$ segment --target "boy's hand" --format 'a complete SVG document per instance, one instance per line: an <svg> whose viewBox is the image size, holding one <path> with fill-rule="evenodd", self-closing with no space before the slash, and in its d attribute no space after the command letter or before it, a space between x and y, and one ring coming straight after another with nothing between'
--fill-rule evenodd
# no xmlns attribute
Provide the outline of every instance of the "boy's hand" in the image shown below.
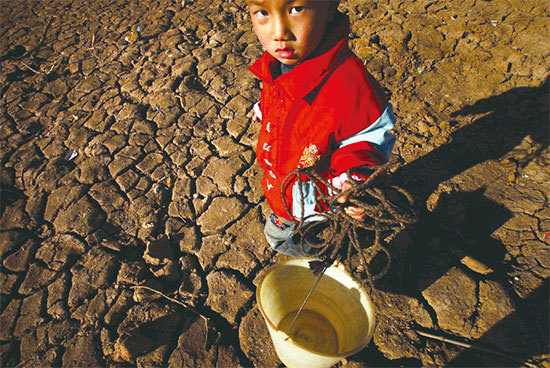
<svg viewBox="0 0 550 368"><path fill-rule="evenodd" d="M253 105L253 114L252 119L253 123L260 123L262 119L262 113L260 107L259 102Z"/></svg>
<svg viewBox="0 0 550 368"><path fill-rule="evenodd" d="M356 220L361 221L365 220L365 214L366 216L365 210L361 208L353 206L347 206L349 207L345 207L344 211L351 217ZM340 203L344 203L347 201L349 194L347 193L342 195L336 200ZM352 188L352 184L348 182L347 182L343 184L342 188L342 192L344 192Z"/></svg>
<svg viewBox="0 0 550 368"><path fill-rule="evenodd" d="M260 123L261 120L260 119L257 115L256 112L254 112L252 118L252 122L255 123Z"/></svg>

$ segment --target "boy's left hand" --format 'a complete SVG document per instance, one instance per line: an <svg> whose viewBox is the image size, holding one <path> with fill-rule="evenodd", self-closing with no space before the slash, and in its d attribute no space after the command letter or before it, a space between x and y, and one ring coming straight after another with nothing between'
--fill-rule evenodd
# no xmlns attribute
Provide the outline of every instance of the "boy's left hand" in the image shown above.
<svg viewBox="0 0 550 368"><path fill-rule="evenodd" d="M257 112L254 112L252 118L252 122L255 123L260 123L261 121L261 120L256 113Z"/></svg>
<svg viewBox="0 0 550 368"><path fill-rule="evenodd" d="M348 215L354 219L359 221L363 221L365 218L366 214L364 209L358 207L352 206L347 206L344 210ZM349 194L348 194L344 192L352 188L352 184L348 182L345 182L342 187L342 192L345 194L343 194L336 200L340 203L344 203L347 201Z"/></svg>

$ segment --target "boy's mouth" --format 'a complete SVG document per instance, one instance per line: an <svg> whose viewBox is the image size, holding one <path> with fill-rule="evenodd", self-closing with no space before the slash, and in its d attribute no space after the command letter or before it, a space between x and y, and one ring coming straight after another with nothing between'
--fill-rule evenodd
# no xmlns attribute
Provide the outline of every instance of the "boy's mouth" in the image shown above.
<svg viewBox="0 0 550 368"><path fill-rule="evenodd" d="M291 59L295 53L296 52L292 49L290 48L279 48L275 50L276 55L283 59Z"/></svg>

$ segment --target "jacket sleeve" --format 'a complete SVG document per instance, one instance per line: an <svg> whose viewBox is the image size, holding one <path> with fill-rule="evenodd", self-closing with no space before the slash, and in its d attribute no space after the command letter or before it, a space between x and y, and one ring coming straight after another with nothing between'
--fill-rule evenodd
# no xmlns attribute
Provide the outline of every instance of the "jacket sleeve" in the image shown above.
<svg viewBox="0 0 550 368"><path fill-rule="evenodd" d="M336 177L352 168L367 165L375 166L386 162L389 160L395 141L395 136L389 132L393 127L396 120L393 114L393 106L388 102L382 114L375 122L356 134L341 141L338 145L336 151L332 154L331 161L331 176Z"/></svg>

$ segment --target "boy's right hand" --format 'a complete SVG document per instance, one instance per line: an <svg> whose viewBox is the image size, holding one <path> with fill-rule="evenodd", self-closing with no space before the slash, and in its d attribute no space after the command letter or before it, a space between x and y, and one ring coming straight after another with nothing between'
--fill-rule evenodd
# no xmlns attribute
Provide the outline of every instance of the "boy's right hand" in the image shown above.
<svg viewBox="0 0 550 368"><path fill-rule="evenodd" d="M349 216L358 221L364 221L366 215L365 210L359 207L353 206L347 206L344 210ZM342 187L342 195L336 200L340 203L344 203L348 200L349 193L344 193L348 190L352 188L352 184L348 182L345 182Z"/></svg>

